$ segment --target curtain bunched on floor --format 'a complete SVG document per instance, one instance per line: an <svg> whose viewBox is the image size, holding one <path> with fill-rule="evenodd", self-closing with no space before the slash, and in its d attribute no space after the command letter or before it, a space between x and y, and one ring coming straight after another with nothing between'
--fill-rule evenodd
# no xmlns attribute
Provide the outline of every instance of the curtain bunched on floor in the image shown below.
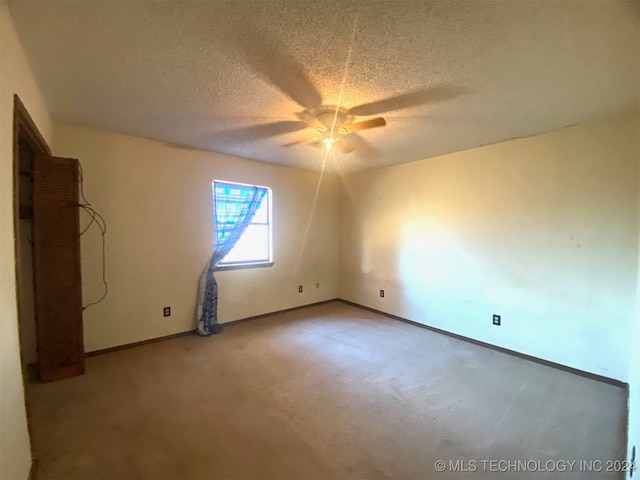
<svg viewBox="0 0 640 480"><path fill-rule="evenodd" d="M247 185L227 184L219 182L214 182L214 252L199 281L197 309L198 327L198 334L204 336L222 332L222 326L218 324L217 319L218 287L214 275L215 268L226 255L231 251L250 223L265 197L268 189Z"/></svg>

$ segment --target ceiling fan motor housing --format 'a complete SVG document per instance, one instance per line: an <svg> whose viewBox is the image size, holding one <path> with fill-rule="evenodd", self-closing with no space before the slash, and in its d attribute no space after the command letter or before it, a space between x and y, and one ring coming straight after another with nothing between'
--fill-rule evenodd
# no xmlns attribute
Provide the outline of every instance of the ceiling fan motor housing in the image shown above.
<svg viewBox="0 0 640 480"><path fill-rule="evenodd" d="M316 109L306 110L300 114L300 118L313 128L320 133L329 130L336 132L340 129L341 126L351 123L353 120L353 116L348 114L346 110L333 106L323 106Z"/></svg>

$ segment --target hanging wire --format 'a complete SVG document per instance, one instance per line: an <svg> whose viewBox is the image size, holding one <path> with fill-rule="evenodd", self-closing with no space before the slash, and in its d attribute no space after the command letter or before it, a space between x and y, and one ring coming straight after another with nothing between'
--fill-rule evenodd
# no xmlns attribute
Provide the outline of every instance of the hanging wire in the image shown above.
<svg viewBox="0 0 640 480"><path fill-rule="evenodd" d="M107 225L105 219L93 208L91 204L86 198L84 192L84 177L82 165L78 159L79 181L79 192L82 203L76 204L92 218L78 236L78 238L90 229L91 226L95 224L100 231L102 242L102 282L104 286L104 291L102 296L97 300L89 303L81 308L84 310L103 301L106 297L108 293L108 283L106 279L106 241Z"/></svg>

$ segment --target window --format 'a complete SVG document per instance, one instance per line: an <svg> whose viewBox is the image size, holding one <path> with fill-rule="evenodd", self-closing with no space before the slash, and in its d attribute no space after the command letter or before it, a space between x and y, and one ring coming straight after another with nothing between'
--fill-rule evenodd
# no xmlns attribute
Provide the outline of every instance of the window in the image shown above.
<svg viewBox="0 0 640 480"><path fill-rule="evenodd" d="M234 268L254 266L272 266L271 195L271 189L267 187L259 187L266 190L266 194L247 228L232 249L222 260L218 265L217 269ZM242 202L246 198L248 187L258 187L257 186L214 180L213 185L214 219L219 227L228 220L226 213L231 217L237 214L237 202Z"/></svg>

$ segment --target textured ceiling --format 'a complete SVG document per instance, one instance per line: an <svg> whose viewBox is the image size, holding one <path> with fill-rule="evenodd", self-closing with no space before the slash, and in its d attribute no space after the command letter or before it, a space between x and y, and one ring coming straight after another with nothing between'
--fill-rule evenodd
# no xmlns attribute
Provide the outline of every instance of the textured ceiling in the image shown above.
<svg viewBox="0 0 640 480"><path fill-rule="evenodd" d="M639 61L640 3L619 1L315 1L233 1L200 2L20 1L8 4L15 24L53 117L57 121L307 169L319 168L323 151L308 145L284 148L282 144L310 137L312 130L297 130L297 114L309 105L340 105L347 109L363 104L375 104L355 110L363 121L371 111L382 111L388 126L357 133L355 153L329 155L329 167L344 172L402 163L599 119L639 108ZM282 122L271 128L238 129L272 122ZM290 132L270 137L266 133Z"/></svg>

